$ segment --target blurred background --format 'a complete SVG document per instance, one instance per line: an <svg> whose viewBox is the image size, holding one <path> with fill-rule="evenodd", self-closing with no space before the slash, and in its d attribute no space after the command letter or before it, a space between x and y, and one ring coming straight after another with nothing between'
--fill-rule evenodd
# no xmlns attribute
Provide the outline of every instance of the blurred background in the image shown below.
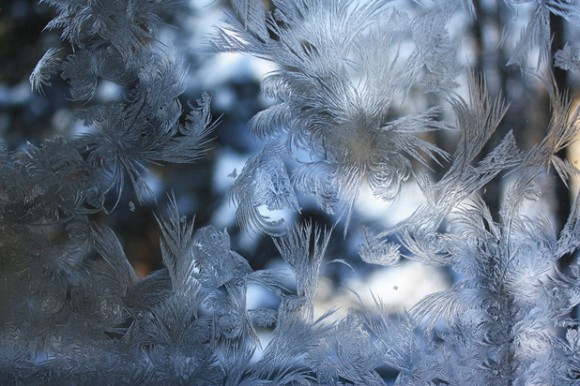
<svg viewBox="0 0 580 386"><path fill-rule="evenodd" d="M162 267L159 245L160 232L154 214L163 214L167 205L167 192L174 192L181 213L195 218L196 228L211 224L228 232L232 240L232 249L248 259L253 268L281 267L282 263L270 237L242 234L236 224L235 210L228 197L228 191L248 158L263 146L248 130L247 124L251 117L272 102L260 94L260 78L277 68L273 64L241 54L213 54L204 49L204 43L228 6L226 1L192 0L175 2L162 17L166 24L159 32L159 39L174 51L188 70L187 89L182 97L183 107L206 92L212 95L212 113L217 124L209 153L195 164L155 166L152 184L157 194L156 200L139 205L127 183L120 206L110 215L101 215L98 221L107 224L116 231L132 264L141 276ZM33 0L13 0L0 3L0 144L9 150L17 150L29 142L36 145L54 135L74 135L84 130L74 113L79 104L69 100L67 83L59 77L53 77L51 87L44 88L44 95L32 92L28 79L37 62L48 48L62 46L58 31L42 31L54 15L54 10ZM358 254L363 228L386 229L404 218L423 201L418 187L412 181L405 184L400 198L394 202L384 202L373 197L369 189L362 187L346 237L339 225L334 233L328 250L319 291L319 299L324 310L337 305L345 309L359 301L372 302L372 294L381 298L394 312L407 308L429 293L447 288L454 279L452 272L405 261L394 267L384 268L363 263ZM525 150L540 141L549 121L549 100L544 88L537 80L523 74L517 66L506 65L513 54L511 49L530 16L533 4L506 5L504 1L474 0L475 19L466 11L453 19L451 35L461 46L458 59L477 73L485 72L491 94L504 96L511 106L507 115L488 148L493 148L509 130L513 130L519 146ZM547 179L544 203L555 224L560 224L568 213L570 202L569 191L552 179ZM551 19L554 52L579 37L578 31L559 18ZM303 197L301 217L330 228L335 220L319 210L313 202ZM496 217L501 200L502 180L498 178L483 193ZM122 95L113 83L101 82L95 103L121 99ZM430 133L430 140L449 152L454 150L457 133ZM554 74L561 89L568 88L575 99L579 79L558 69ZM413 104L431 106L441 103L436 97L412 94ZM445 169L434 167L434 179Z"/></svg>

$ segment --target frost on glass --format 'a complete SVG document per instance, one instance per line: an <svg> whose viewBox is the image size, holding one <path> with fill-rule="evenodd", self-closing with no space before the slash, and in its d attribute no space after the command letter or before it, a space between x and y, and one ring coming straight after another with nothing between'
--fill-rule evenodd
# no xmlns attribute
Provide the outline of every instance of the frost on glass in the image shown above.
<svg viewBox="0 0 580 386"><path fill-rule="evenodd" d="M337 205L329 195L328 183L341 200L340 211L348 220L361 182L368 182L375 195L388 200L398 194L401 184L412 175L412 161L442 160L447 157L444 151L420 138L417 133L444 129L446 124L436 119L437 108L392 119L392 105L405 98L413 86L428 83L430 89L444 90L457 74L450 65L437 63L423 71L424 63L431 63L429 55L453 58L454 43L446 37L444 13L449 9L435 10L438 20L425 16L430 24L416 22L384 1L353 2L343 1L275 2L275 11L267 14L261 7L244 7L236 2L232 3L234 13L227 18L229 24L221 29L212 40L212 47L219 51L242 51L281 64L281 69L267 75L262 84L262 91L276 101L272 106L256 115L250 123L251 129L263 139L275 137L287 146L289 152L302 167L294 182L298 189L315 195L324 210L333 213ZM408 58L401 55L403 38L413 34L442 37L439 42L424 42L438 47L438 54L419 45ZM306 149L310 155L306 160L299 155ZM430 31L435 24L441 31ZM264 26L268 28L268 34L264 34Z"/></svg>
<svg viewBox="0 0 580 386"><path fill-rule="evenodd" d="M104 219L117 209L123 193L135 198L129 206L155 200L150 177L153 164L192 163L205 155L214 125L208 93L184 108L180 99L188 79L179 55L157 37L162 15L171 12L172 1L152 0L46 1L57 13L46 28L58 30L67 47L50 48L31 71L30 82L35 92L44 92L58 75L69 85L68 98L78 103L77 117L90 129L76 136L58 136L11 151L0 149L0 384L288 385L436 385L578 384L580 363L577 307L580 302L578 262L562 263L580 248L579 201L575 198L560 227L550 210L535 210L550 190L542 181L552 179L571 191L578 169L563 153L578 136L580 113L553 68L578 71L578 51L571 42L552 50L551 19L557 17L577 29L580 5L574 1L498 1L511 12L500 30L507 34L515 29L510 23L520 20L514 40L504 36L497 42L516 78L547 96L549 113L544 135L531 146L522 146L520 128L505 128L508 112L521 104L489 86L485 65L481 74L463 55L467 49L460 20L476 21L482 2L460 1L232 0L208 44L213 51L245 53L274 63L279 67L262 79L261 88L272 102L246 124L261 143L233 183L229 197L236 210L237 224L252 237L269 236L285 269L254 269L253 260L235 251L229 231L182 216L175 194L167 193L169 204L156 211L163 268L141 278L128 260L119 237ZM378 295L371 306L349 287L356 301L347 309L319 304L327 266L341 261L353 271L388 267L408 260L445 268L454 279L448 289L430 294L400 313L393 312ZM362 227L354 206L366 186L378 200L397 202L407 182L416 182L425 200L395 225ZM324 226L311 219L299 219L310 196L333 224ZM356 260L333 246L333 239L353 235L361 242ZM96 93L102 81L112 82L124 91L121 99L102 103ZM486 188L499 180L503 189L496 211L485 198ZM247 295L257 287L276 301L257 305ZM455 133L447 147L434 139L445 133ZM292 212L278 219L277 212Z"/></svg>

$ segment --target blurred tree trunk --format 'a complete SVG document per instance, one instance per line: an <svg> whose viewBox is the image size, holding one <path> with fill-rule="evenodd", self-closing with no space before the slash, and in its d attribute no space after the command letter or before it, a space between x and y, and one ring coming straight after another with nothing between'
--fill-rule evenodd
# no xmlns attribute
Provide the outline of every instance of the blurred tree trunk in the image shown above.
<svg viewBox="0 0 580 386"><path fill-rule="evenodd" d="M559 178L556 178L555 195L557 201L556 218L558 229L560 229L566 221L571 209L571 202L570 191ZM552 59L557 51L563 48L565 40L565 27L562 17L550 13L550 27L552 39L551 48ZM558 89L561 93L566 92L569 88L567 72L562 69L554 66L553 71L554 78ZM574 255L567 255L560 260L560 266L564 268L570 265L574 258ZM563 159L566 159L566 149L564 149L557 155Z"/></svg>
<svg viewBox="0 0 580 386"><path fill-rule="evenodd" d="M511 70L506 65L507 61L503 45L499 41L491 41L491 36L496 36L500 39L502 32L501 28L504 11L500 2L496 3L494 8L482 4L481 0L474 0L473 3L477 18L472 26L476 56L476 61L473 65L477 74L495 73L497 77L487 77L486 81L492 96L508 96L510 92L507 88L508 78L513 75ZM490 183L486 187L483 193L483 198L487 203L493 217L497 222L501 203L501 176L498 176ZM483 149L481 157L483 157L495 148L507 133L509 125L503 122Z"/></svg>

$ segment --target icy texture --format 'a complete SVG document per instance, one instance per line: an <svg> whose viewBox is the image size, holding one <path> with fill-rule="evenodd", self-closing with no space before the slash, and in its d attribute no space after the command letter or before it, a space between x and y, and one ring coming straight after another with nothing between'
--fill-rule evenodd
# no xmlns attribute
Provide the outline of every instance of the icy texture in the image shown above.
<svg viewBox="0 0 580 386"><path fill-rule="evenodd" d="M426 83L428 88L440 90L452 85L459 66L434 62L424 74L421 67L440 57L453 64L454 45L445 34L445 23L451 10L444 8L413 21L395 8L389 8L387 1L352 2L340 0L331 2L322 1L296 2L274 1L275 11L267 14L262 7L252 7L232 2L235 14L228 18L230 24L219 31L212 41L214 48L221 51L243 51L278 63L284 67L265 78L262 85L263 92L277 101L274 105L256 115L251 122L252 130L262 138L282 136L290 152L304 166L296 179L297 188L315 195L322 208L331 213L335 211L333 199L329 197L329 183L343 202L341 213L349 218L360 183L367 180L376 195L385 199L393 198L398 194L401 184L412 175L411 160L444 159L446 153L420 138L416 133L440 129L446 126L435 118L438 110L429 110L392 120L389 115L397 105L397 100L404 99L414 85ZM410 34L441 38L417 46L409 57L402 58L401 45ZM299 159L299 150L308 150L313 160Z"/></svg>
<svg viewBox="0 0 580 386"><path fill-rule="evenodd" d="M578 135L580 116L566 92L557 88L550 62L550 13L576 24L580 15L577 1L505 1L513 9L530 2L532 15L506 61L521 67L537 49L538 68L519 68L540 84L550 101L551 117L542 140L528 149L519 148L514 131L507 131L494 145L489 143L511 107L501 94L491 92L483 74L474 74L460 62L462 43L452 31L454 16L475 18L477 8L470 1L291 0L233 0L227 22L210 41L214 50L241 51L278 63L280 69L264 78L261 89L275 101L248 123L265 146L246 163L230 191L241 227L272 237L278 253L292 274L292 284L276 270L254 270L248 260L232 250L229 233L182 217L171 194L167 215L158 215L164 268L142 278L137 276L113 230L101 222L117 206L127 177L138 203L153 196L146 179L152 163L191 163L203 155L212 125L209 96L203 95L186 115L178 99L183 90L185 71L171 52L156 40L159 13L167 11L170 0L45 1L58 11L48 28L59 29L71 52L50 49L31 73L32 88L41 92L56 73L70 84L70 98L83 103L78 115L95 130L77 137L49 139L13 152L0 149L0 384L255 385L385 385L575 385L580 369L578 321L571 312L580 302L580 267L575 260L563 269L559 262L580 248L580 201L576 199L560 230L547 213L527 212L526 206L544 199L540 179L550 177L566 184L579 171L561 155ZM378 298L374 308L349 309L342 318L333 307L320 315L315 309L319 285L331 248L332 225L326 229L309 220L295 224L270 218L266 211L301 210L299 192L315 195L317 205L348 230L359 189L366 182L375 195L388 201L399 197L401 184L415 177L427 202L390 230L364 230L360 254L363 264L387 266L406 259L447 268L459 278L448 290L428 295L404 313L393 315ZM123 102L95 103L95 93L103 78L127 90ZM493 179L509 178L496 214L481 197ZM250 308L247 302L248 285L259 285L278 299L280 304ZM459 141L450 155L434 144L428 135L446 129L458 131ZM564 69L577 70L577 52L568 44L555 54L555 64ZM412 99L429 94L429 106L409 105Z"/></svg>

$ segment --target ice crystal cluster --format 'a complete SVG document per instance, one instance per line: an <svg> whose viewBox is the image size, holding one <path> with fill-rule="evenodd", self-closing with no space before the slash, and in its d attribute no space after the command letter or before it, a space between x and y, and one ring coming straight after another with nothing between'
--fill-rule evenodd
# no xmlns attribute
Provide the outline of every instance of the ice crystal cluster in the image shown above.
<svg viewBox="0 0 580 386"><path fill-rule="evenodd" d="M263 147L246 162L229 193L240 227L249 234L270 236L292 275L292 284L275 269L253 270L250 257L232 251L230 236L222 230L184 218L172 197L167 213L159 209L160 247L164 268L140 278L132 268L114 231L102 221L115 210L123 192L130 191L138 204L151 198L150 167L161 163L192 163L204 155L216 124L211 115L209 93L184 109L180 100L187 74L178 53L157 38L162 13L169 12L170 0L43 0L57 12L46 28L60 32L64 46L48 50L31 72L30 83L39 94L58 76L65 80L86 129L79 134L59 136L12 151L0 149L0 383L4 385L384 385L580 385L580 334L575 310L580 302L580 265L572 258L580 245L580 204L575 198L565 219L528 208L545 200L551 185L569 186L578 169L564 155L580 128L579 112L554 72L580 70L577 40L554 48L553 23L557 20L573 31L580 26L580 3L574 0L435 1L373 0L232 0L207 44L210 52L240 52L273 62L279 68L262 79L261 89L272 103L247 123ZM456 278L449 289L429 295L404 312L393 314L378 296L374 307L360 306L338 315L333 307L321 315L314 312L314 302L324 262L345 259L329 255L331 234L341 227L340 238L355 232L355 204L364 185L380 200L396 200L409 181L416 181L426 201L406 218L388 229L366 228L360 244L360 260L371 267L392 265L408 259L446 268ZM522 105L491 89L485 66L474 66L474 43L464 40L466 26L482 18L480 11L485 4L508 9L511 15L501 19L497 49L506 53L502 65L549 98L549 115L544 137L527 147L519 143L528 120L516 111L523 124L511 130L505 116ZM313 220L292 222L292 217L272 218L276 211L300 214L304 200L310 200L335 221L333 226L323 228ZM249 286L259 286L279 300L275 307L252 308L246 300ZM100 103L95 97L100 83L113 82L125 93L123 101ZM500 181L503 187L498 211L483 199L487 186ZM455 145L443 147L433 139L442 134Z"/></svg>

